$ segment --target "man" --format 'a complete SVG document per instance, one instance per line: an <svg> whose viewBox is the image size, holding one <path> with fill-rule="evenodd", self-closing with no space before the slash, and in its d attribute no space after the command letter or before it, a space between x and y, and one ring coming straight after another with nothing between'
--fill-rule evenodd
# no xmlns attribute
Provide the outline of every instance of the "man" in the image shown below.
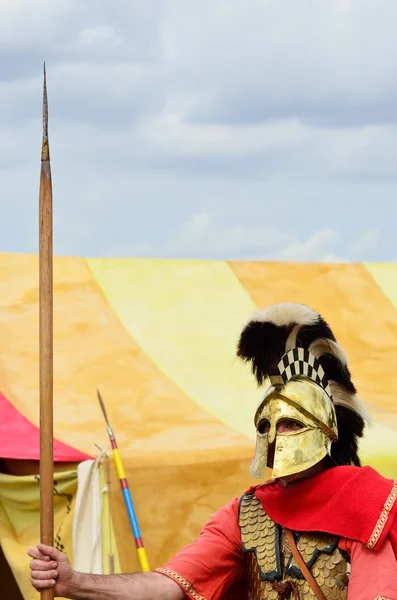
<svg viewBox="0 0 397 600"><path fill-rule="evenodd" d="M263 393L255 415L257 439L251 474L263 480L266 466L273 470L270 481L252 488L219 510L205 527L196 541L182 550L165 565L152 573L108 576L81 574L72 570L65 555L53 548L39 545L29 550L32 584L38 590L54 587L55 595L78 600L144 600L154 598L160 600L244 600L318 598L361 600L397 600L397 483L382 477L370 467L361 468L357 451L359 438L363 435L366 413L357 396L344 353L326 322L308 306L295 304L279 304L258 312L242 331L238 346L238 356L250 364Z"/></svg>

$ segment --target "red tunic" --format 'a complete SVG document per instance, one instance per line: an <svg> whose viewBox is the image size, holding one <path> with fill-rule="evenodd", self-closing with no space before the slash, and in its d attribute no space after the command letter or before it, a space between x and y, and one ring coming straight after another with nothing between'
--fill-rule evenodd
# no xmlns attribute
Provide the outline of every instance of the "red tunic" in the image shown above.
<svg viewBox="0 0 397 600"><path fill-rule="evenodd" d="M341 544L351 555L351 579L349 585L349 600L374 600L378 598L397 600L397 484L384 478L368 467L336 467L330 470L285 488L275 481L254 488L256 495L271 518L281 525L300 531L322 531L343 537ZM192 600L245 600L247 596L245 576L245 558L242 550L238 519L239 498L235 498L215 513L196 541L184 548L172 559L157 571L175 580Z"/></svg>

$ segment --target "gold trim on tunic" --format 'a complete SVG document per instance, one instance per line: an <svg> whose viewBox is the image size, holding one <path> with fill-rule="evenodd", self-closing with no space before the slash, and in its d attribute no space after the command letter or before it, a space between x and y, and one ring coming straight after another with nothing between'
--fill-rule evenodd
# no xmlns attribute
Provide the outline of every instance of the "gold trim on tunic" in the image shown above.
<svg viewBox="0 0 397 600"><path fill-rule="evenodd" d="M388 519L391 511L397 499L397 480L395 480L393 487L385 503L379 518L366 546L371 550L375 547L380 538Z"/></svg>
<svg viewBox="0 0 397 600"><path fill-rule="evenodd" d="M181 586L188 597L192 600L207 600L206 598L198 593L188 581L176 572L168 568L164 567L160 567L154 571L169 577Z"/></svg>

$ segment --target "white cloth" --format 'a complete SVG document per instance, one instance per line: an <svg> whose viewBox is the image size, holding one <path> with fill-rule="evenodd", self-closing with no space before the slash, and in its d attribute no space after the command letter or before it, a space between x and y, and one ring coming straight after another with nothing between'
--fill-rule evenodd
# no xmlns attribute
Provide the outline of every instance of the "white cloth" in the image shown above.
<svg viewBox="0 0 397 600"><path fill-rule="evenodd" d="M102 545L102 529L101 525L102 509L102 498L103 490L100 489L100 479L99 474L100 462L102 457L99 457L95 460L89 460L81 462L78 466L78 487L75 502L75 507L73 523L73 568L82 572L98 574L103 574Z"/></svg>

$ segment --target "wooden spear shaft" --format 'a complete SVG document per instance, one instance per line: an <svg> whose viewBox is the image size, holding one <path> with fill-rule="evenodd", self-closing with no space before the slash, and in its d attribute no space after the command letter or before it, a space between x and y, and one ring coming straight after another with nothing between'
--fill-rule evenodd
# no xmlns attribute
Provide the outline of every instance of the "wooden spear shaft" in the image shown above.
<svg viewBox="0 0 397 600"><path fill-rule="evenodd" d="M48 111L46 77L46 70L44 65L43 108L43 132L39 200L39 341L40 349L39 354L40 386L40 537L43 544L53 546L54 540L53 479L54 468L53 459L53 241L52 192L52 185L48 133ZM53 588L41 592L41 600L53 600L54 596Z"/></svg>

